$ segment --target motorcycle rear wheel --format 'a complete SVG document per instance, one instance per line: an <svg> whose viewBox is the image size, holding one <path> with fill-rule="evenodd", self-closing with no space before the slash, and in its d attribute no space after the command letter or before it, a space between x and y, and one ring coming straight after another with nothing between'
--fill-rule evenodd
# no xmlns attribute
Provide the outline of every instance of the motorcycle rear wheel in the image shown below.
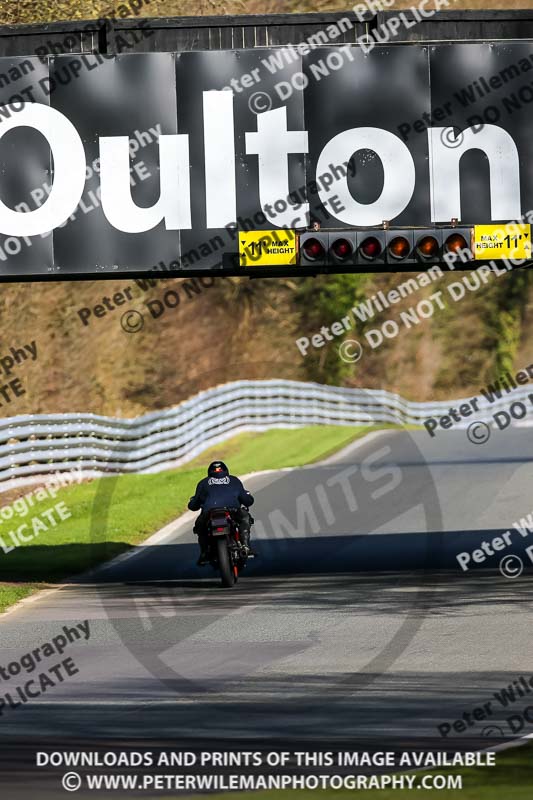
<svg viewBox="0 0 533 800"><path fill-rule="evenodd" d="M217 541L217 551L219 568L221 573L222 587L229 588L234 586L236 582L234 571L230 559L227 543L225 538L219 538Z"/></svg>

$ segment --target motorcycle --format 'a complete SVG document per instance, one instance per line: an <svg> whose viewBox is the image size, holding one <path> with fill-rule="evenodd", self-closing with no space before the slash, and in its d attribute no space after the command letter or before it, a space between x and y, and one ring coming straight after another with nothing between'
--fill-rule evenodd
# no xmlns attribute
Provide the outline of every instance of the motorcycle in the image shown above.
<svg viewBox="0 0 533 800"><path fill-rule="evenodd" d="M222 587L232 587L238 582L239 576L246 566L248 559L252 557L245 548L242 542L238 523L232 515L232 509L220 508L209 511L207 530L208 536L208 549L209 559L213 567L221 572Z"/></svg>

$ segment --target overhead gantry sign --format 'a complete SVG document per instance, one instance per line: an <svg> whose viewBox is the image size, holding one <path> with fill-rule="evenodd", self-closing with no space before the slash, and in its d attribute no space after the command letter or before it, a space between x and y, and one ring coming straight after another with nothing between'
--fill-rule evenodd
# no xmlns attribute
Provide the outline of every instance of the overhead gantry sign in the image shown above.
<svg viewBox="0 0 533 800"><path fill-rule="evenodd" d="M0 85L0 275L4 280L105 277L165 271L178 275L297 275L345 271L403 271L441 262L447 255L471 252L470 261L508 256L529 260L533 201L531 111L504 116L495 124L469 124L475 105L464 108L464 88L484 73L511 68L531 52L530 42L484 43L378 46L367 54L357 45L315 49L288 62L282 48L175 53L139 53L110 57L60 55L47 58L0 58L0 75L18 68L16 84L29 83L24 96L13 102L13 85ZM445 103L450 111L445 122L406 132L407 121L423 118ZM336 69L323 76L317 66L337 52ZM258 75L249 88L231 83L237 75ZM499 238L498 230L514 220L517 228Z"/></svg>

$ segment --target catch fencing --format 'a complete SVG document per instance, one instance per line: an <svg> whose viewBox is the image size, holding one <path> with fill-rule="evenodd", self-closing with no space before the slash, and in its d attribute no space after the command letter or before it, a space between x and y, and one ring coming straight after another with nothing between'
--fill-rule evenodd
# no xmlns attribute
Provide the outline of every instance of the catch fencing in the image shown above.
<svg viewBox="0 0 533 800"><path fill-rule="evenodd" d="M423 403L408 401L389 391L354 389L283 380L233 382L202 392L174 408L150 413L134 419L121 419L89 414L22 415L0 421L0 487L14 480L28 481L42 475L79 469L88 477L116 473L154 473L184 464L208 449L239 433L318 425L365 426L387 423L402 425L422 425L427 418L445 415L452 406L457 407L468 400ZM473 420L489 422L498 411L508 410L511 403L526 399L532 388L521 387L490 405L484 397L479 398L479 413L461 423L453 425L455 429L468 426ZM532 400L525 404L533 410Z"/></svg>

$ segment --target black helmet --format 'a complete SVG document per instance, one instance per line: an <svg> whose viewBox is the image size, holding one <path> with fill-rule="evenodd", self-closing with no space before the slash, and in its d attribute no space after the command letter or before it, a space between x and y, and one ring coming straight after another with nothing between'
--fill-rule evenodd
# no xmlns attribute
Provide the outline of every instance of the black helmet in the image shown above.
<svg viewBox="0 0 533 800"><path fill-rule="evenodd" d="M221 461L216 461L211 463L208 469L208 477L225 477L230 473L225 463Z"/></svg>

